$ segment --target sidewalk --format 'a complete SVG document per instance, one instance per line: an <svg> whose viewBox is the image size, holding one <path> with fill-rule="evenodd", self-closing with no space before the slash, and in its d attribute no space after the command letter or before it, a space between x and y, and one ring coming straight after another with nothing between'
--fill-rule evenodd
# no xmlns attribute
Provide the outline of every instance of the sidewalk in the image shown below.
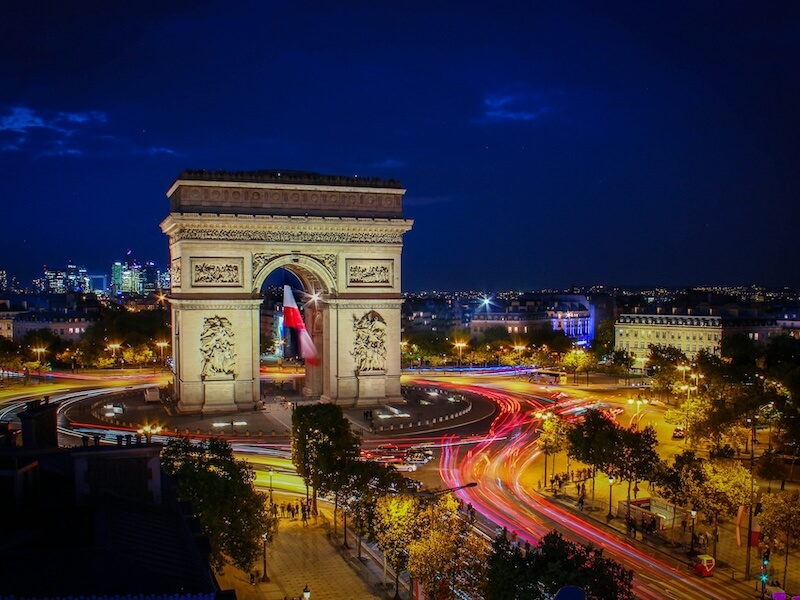
<svg viewBox="0 0 800 600"><path fill-rule="evenodd" d="M690 560L691 523L687 524L687 532L683 532L679 523L674 531L666 529L653 534L643 534L638 530L634 536L628 533L625 520L625 502L627 494L627 485L614 486L612 499L614 519L608 520L609 498L607 481L601 476L596 478L594 510L591 509L591 480L586 481L586 499L583 512L579 509L575 484L571 483L562 488L557 497L547 489L534 490L545 502L552 502L569 511L574 515L601 529L606 529L619 539L625 539L633 546L656 557L670 558L686 563ZM759 576L761 564L758 548L750 548L750 562L751 580L745 580L747 518L741 531L742 547L737 546L735 518L726 519L718 525L719 537L717 544L717 568L713 581L726 589L735 589L739 595L756 595L760 590ZM786 584L786 590L795 594L800 593L800 566L794 553L790 553ZM776 579L783 584L785 554L773 549L769 568L770 580ZM713 527L698 520L695 524L695 534L706 533L710 539ZM713 547L711 542L703 549L696 543L693 554L712 554ZM640 492L637 499L648 499L647 495ZM787 483L787 489L797 485Z"/></svg>
<svg viewBox="0 0 800 600"><path fill-rule="evenodd" d="M332 600L337 599L367 600L394 597L393 575L387 574L388 587L381 592L382 573L379 565L371 560L363 564L355 557L356 539L351 535L348 540L350 549L341 549L342 522L338 522L339 537L330 535L332 528L332 509L324 505L316 522L312 519L305 527L300 519L279 518L279 530L272 544L267 547L267 571L270 581L251 584L249 574L229 566L216 578L222 590L235 590L237 600L264 600L301 599L304 587L308 586L312 599ZM276 504L297 498L275 493ZM257 567L260 576L263 562L259 560ZM407 593L401 588L401 597L407 598Z"/></svg>

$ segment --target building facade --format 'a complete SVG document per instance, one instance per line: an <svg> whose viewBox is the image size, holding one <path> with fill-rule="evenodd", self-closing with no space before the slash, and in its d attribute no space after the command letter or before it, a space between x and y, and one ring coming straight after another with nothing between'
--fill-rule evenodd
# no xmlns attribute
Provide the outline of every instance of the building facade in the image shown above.
<svg viewBox="0 0 800 600"><path fill-rule="evenodd" d="M724 337L739 334L745 334L756 343L765 344L773 337L781 334L781 329L774 318L760 317L729 317L717 315L669 314L621 314L615 323L615 349L629 353L636 359L646 359L650 356L649 345L671 346L683 352L689 359L693 359L701 350L719 356L721 344Z"/></svg>

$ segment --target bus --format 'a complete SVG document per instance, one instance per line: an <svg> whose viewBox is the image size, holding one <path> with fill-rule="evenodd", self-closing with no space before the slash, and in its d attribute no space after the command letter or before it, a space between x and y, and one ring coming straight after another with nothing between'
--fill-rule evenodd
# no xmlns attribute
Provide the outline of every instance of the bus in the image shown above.
<svg viewBox="0 0 800 600"><path fill-rule="evenodd" d="M567 385L567 373L563 371L552 369L533 369L530 374L528 380L530 382L553 385Z"/></svg>

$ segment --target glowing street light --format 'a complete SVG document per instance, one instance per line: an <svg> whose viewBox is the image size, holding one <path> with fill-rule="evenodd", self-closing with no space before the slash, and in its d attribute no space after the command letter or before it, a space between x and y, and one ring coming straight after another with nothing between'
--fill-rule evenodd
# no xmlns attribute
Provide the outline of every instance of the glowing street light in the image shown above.
<svg viewBox="0 0 800 600"><path fill-rule="evenodd" d="M459 370L461 369L462 359L462 353L463 349L466 345L466 343L462 342L457 342L453 345L458 349L459 356L458 354L458 366Z"/></svg>
<svg viewBox="0 0 800 600"><path fill-rule="evenodd" d="M146 424L136 431L141 435L145 435L145 439L148 444L152 442L152 437L154 434L158 434L162 431L162 427L157 425L152 425Z"/></svg>
<svg viewBox="0 0 800 600"><path fill-rule="evenodd" d="M269 496L270 504L274 503L273 502L273 477L274 471L271 467L268 471L269 477Z"/></svg>
<svg viewBox="0 0 800 600"><path fill-rule="evenodd" d="M116 352L121 346L120 344L116 343L112 344L108 344L108 348L112 350L112 358L116 358Z"/></svg>
<svg viewBox="0 0 800 600"><path fill-rule="evenodd" d="M164 352L165 348L170 344L167 342L165 342L161 341L163 342L158 342L155 344L159 347L160 351L160 361L163 367L164 361Z"/></svg>
<svg viewBox="0 0 800 600"><path fill-rule="evenodd" d="M628 404L636 404L637 408L635 413L631 418L631 425L640 418L641 406L643 404L649 404L649 401L646 399L636 398L638 399L628 398Z"/></svg>
<svg viewBox="0 0 800 600"><path fill-rule="evenodd" d="M613 519L612 506L612 494L614 481L615 481L613 476L608 476L609 488L609 511L607 517L608 521L609 520Z"/></svg>
<svg viewBox="0 0 800 600"><path fill-rule="evenodd" d="M36 347L38 348L33 348L33 351L37 353L37 359L40 364L42 363L42 357L45 352L46 352L46 348L40 347Z"/></svg>

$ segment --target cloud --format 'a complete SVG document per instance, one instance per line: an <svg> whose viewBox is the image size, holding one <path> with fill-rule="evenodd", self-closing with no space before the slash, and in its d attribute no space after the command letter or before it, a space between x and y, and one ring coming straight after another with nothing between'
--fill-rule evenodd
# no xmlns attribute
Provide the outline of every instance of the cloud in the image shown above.
<svg viewBox="0 0 800 600"><path fill-rule="evenodd" d="M483 114L477 121L483 124L511 121L518 122L526 122L538 119L551 112L550 107L546 106L540 93L521 91L490 93L483 98Z"/></svg>
<svg viewBox="0 0 800 600"><path fill-rule="evenodd" d="M0 131L12 131L18 133L24 133L31 128L45 127L44 120L34 114L31 109L23 107L11 107L11 114L0 118Z"/></svg>
<svg viewBox="0 0 800 600"><path fill-rule="evenodd" d="M120 155L125 156L133 154L153 156L174 156L179 154L173 149L161 146L141 147L124 138L108 132L104 126L109 122L107 114L101 111L83 111L73 112L61 111L45 112L22 106L9 107L7 114L0 113L0 152L28 152L31 156L52 157L111 155Z"/></svg>
<svg viewBox="0 0 800 600"><path fill-rule="evenodd" d="M164 147L151 147L146 150L146 154L151 155L164 155L162 154L170 155L174 155L177 153L172 149Z"/></svg>

